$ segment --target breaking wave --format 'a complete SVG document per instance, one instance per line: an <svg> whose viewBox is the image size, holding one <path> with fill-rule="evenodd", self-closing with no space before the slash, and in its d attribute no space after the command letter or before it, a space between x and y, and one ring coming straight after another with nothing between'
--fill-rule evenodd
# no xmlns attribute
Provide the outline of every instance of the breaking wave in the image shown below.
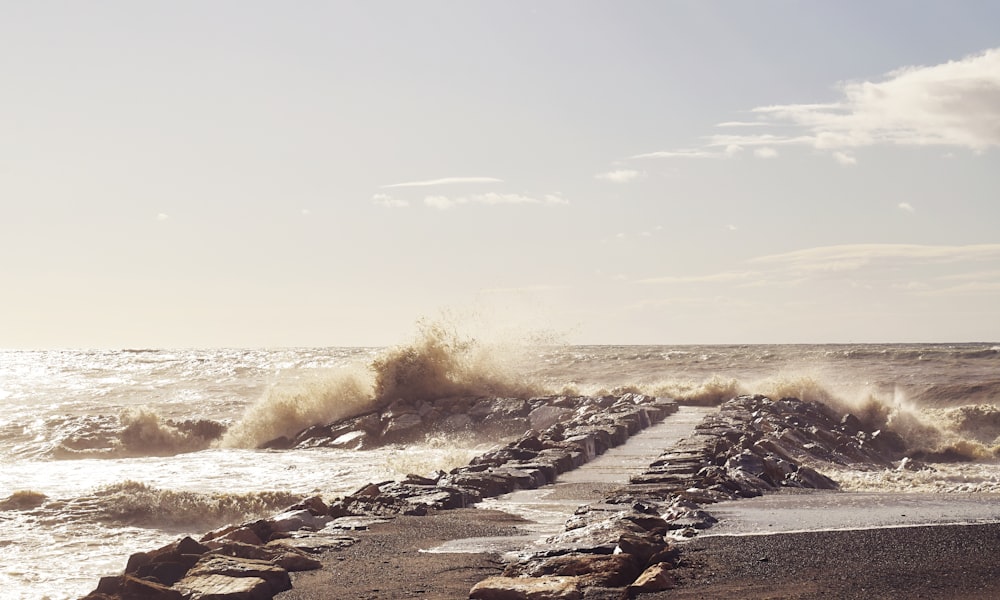
<svg viewBox="0 0 1000 600"><path fill-rule="evenodd" d="M206 419L165 419L152 410L143 408L127 408L118 415L62 416L41 419L28 425L7 425L11 433L3 437L13 443L12 454L24 457L34 456L62 459L104 458L127 458L147 456L168 456L208 449L226 430L225 423Z"/></svg>
<svg viewBox="0 0 1000 600"><path fill-rule="evenodd" d="M396 400L423 401L456 396L524 396L539 393L540 388L515 375L503 347L464 336L440 324L423 323L414 342L385 350L366 367L347 368L338 375L296 386L282 385L271 389L266 396L252 406L224 435L220 443L224 447L255 447L282 436L290 436L312 425L323 424L377 410Z"/></svg>
<svg viewBox="0 0 1000 600"><path fill-rule="evenodd" d="M136 481L126 481L98 488L90 495L70 500L45 502L36 508L36 514L47 522L63 522L69 520L90 520L120 525L183 529L209 528L233 522L262 517L293 504L301 499L301 494L272 491L232 494L214 493L210 494L159 489Z"/></svg>

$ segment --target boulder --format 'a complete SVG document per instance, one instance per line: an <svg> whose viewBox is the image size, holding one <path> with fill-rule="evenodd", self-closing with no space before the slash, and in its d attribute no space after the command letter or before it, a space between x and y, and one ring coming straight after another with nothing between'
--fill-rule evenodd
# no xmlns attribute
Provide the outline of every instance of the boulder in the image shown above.
<svg viewBox="0 0 1000 600"><path fill-rule="evenodd" d="M197 600L271 600L276 593L264 578L249 576L244 577L219 574L207 574L186 578L178 583L176 587L184 592L183 596L178 593L178 599Z"/></svg>
<svg viewBox="0 0 1000 600"><path fill-rule="evenodd" d="M666 563L657 563L646 569L627 589L627 597L634 598L638 595L645 592L654 592L672 589L675 585L675 581L670 572L672 567Z"/></svg>
<svg viewBox="0 0 1000 600"><path fill-rule="evenodd" d="M529 578L494 576L477 583L471 590L469 596L470 600L582 600L583 595L577 578L555 576L551 577Z"/></svg>
<svg viewBox="0 0 1000 600"><path fill-rule="evenodd" d="M219 555L207 555L189 571L186 577L175 584L175 588L190 593L193 600L216 592L207 591L216 587L239 586L246 588L244 592L258 594L262 591L269 592L273 595L292 588L288 571L267 561ZM267 585L263 586L253 580L261 580ZM250 580L241 582L232 580ZM246 596L251 599L256 596Z"/></svg>

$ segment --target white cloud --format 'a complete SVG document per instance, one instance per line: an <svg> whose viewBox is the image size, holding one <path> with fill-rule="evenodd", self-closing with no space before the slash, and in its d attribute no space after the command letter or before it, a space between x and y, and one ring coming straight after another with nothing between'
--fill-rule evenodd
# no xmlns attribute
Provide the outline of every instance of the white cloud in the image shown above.
<svg viewBox="0 0 1000 600"><path fill-rule="evenodd" d="M615 183L625 183L636 180L643 175L641 172L629 169L621 169L596 175L595 178Z"/></svg>
<svg viewBox="0 0 1000 600"><path fill-rule="evenodd" d="M166 221L170 218L168 214L164 213L158 213L156 217L157 220L163 222L161 221Z"/></svg>
<svg viewBox="0 0 1000 600"><path fill-rule="evenodd" d="M409 202L405 200L396 199L391 196L386 194L377 193L372 196L372 201L374 204L388 208L401 208L409 206Z"/></svg>
<svg viewBox="0 0 1000 600"><path fill-rule="evenodd" d="M842 165L847 166L851 166L856 164L857 162L856 158L851 155L847 154L843 152L837 151L832 154L833 158Z"/></svg>
<svg viewBox="0 0 1000 600"><path fill-rule="evenodd" d="M979 150L1000 145L1000 47L958 60L932 66L912 66L892 71L880 82L861 81L842 84L840 101L824 104L796 104L759 107L753 110L768 120L804 128L813 139L817 148L844 148L868 146L879 144L956 146Z"/></svg>
<svg viewBox="0 0 1000 600"><path fill-rule="evenodd" d="M753 108L757 121L719 123L718 128L770 128L778 132L749 135L722 134L710 136L702 148L663 151L637 155L631 158L722 158L728 154L723 150L738 147L772 147L786 145L798 145L836 152L833 157L844 165L855 165L856 159L843 151L848 149L881 145L958 147L980 152L1000 145L1000 47L961 59L931 66L909 66L889 72L880 81L859 81L840 83L839 98L832 102L800 104L778 104Z"/></svg>
<svg viewBox="0 0 1000 600"><path fill-rule="evenodd" d="M723 152L701 149L683 149L672 151L660 151L634 155L628 158L636 159L655 158L725 158L729 156Z"/></svg>
<svg viewBox="0 0 1000 600"><path fill-rule="evenodd" d="M778 152L773 148L769 146L763 146L765 147L760 147L754 150L754 155L759 158L766 159L774 158L778 156Z"/></svg>
<svg viewBox="0 0 1000 600"><path fill-rule="evenodd" d="M380 186L384 188L421 187L458 184L481 183L502 183L503 180L491 177L449 177L445 178L405 182Z"/></svg>
<svg viewBox="0 0 1000 600"><path fill-rule="evenodd" d="M1000 260L1000 244L987 244L956 246L900 244L854 244L811 248L781 254L758 257L750 260L750 263L784 265L800 271L837 271L854 270L878 261L890 261L927 264L934 263L945 263L980 260Z"/></svg>
<svg viewBox="0 0 1000 600"><path fill-rule="evenodd" d="M914 207L910 204L906 202L901 202L896 206L900 209L904 211L912 213L916 211L915 210Z"/></svg>
<svg viewBox="0 0 1000 600"><path fill-rule="evenodd" d="M557 194L547 194L540 197L536 197L517 194L486 193L467 196L455 197L454 198L442 195L425 197L424 203L434 208L445 209L460 205L475 204L491 205L512 204L568 204L569 202Z"/></svg>
<svg viewBox="0 0 1000 600"><path fill-rule="evenodd" d="M300 214L303 216L307 216L311 215L311 210L306 208L304 208L300 210Z"/></svg>

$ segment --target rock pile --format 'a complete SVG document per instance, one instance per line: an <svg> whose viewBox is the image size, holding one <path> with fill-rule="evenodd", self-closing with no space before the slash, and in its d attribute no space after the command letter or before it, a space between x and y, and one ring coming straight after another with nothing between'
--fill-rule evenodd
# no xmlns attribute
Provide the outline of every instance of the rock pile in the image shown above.
<svg viewBox="0 0 1000 600"><path fill-rule="evenodd" d="M674 401L636 394L618 396L475 400L447 400L426 410L427 402L413 408L419 412L408 412L400 402L383 411L305 430L290 441L270 443L270 447L344 446L345 435L354 447L401 441L411 422L421 424L421 433L429 423L445 427L474 424L526 431L516 439L476 458L467 466L426 476L410 475L401 480L365 485L355 493L326 504L321 498L310 498L269 519L231 526L208 534L198 541L188 537L158 550L133 554L122 575L102 578L96 590L82 600L200 600L266 600L291 587L289 572L319 568L321 563L307 554L354 543L343 531L363 527L383 516L426 514L430 510L442 510L469 506L484 498L552 483L557 475L579 466L677 410ZM460 403L470 412L442 418L433 415L445 405L452 407Z"/></svg>
<svg viewBox="0 0 1000 600"><path fill-rule="evenodd" d="M343 446L360 447L400 440L428 426L521 427L519 437L478 457L466 466L425 476L410 475L402 480L368 484L352 494L327 504L320 498L310 498L269 519L227 527L196 540L187 538L153 552L133 554L122 576L106 577L86 600L161 599L165 600L236 599L266 600L291 586L288 572L318 568L321 564L309 554L354 543L345 532L394 515L417 515L475 504L480 499L544 485L677 410L674 401L635 394L602 397L450 400L443 404L393 405L384 411L306 430L271 447ZM815 469L825 463L886 467L903 456L907 447L896 433L868 428L852 414L840 418L822 404L791 399L774 400L761 396L742 396L727 402L695 428L695 435L663 453L649 468L600 502L579 508L560 534L547 539L544 550L516 555L501 576L487 578L471 589L470 598L479 600L625 598L674 586L671 572L683 557L675 542L716 522L705 507L719 501L752 496L786 487L832 489L838 485ZM444 416L443 407L462 404L468 411Z"/></svg>
<svg viewBox="0 0 1000 600"><path fill-rule="evenodd" d="M188 537L153 551L135 553L129 558L123 574L101 578L96 589L82 600L167 600L231 599L264 600L291 588L290 572L318 569L323 564L309 554L352 544L355 540L332 529L323 534L316 533L333 520L322 500L314 497L290 508L285 512L269 519L224 528L205 535L198 541Z"/></svg>
<svg viewBox="0 0 1000 600"><path fill-rule="evenodd" d="M310 426L291 437L279 437L263 444L261 448L280 449L330 447L360 450L392 443L406 443L416 441L429 432L451 433L473 431L477 433L503 436L516 435L527 430L542 431L559 422L572 421L578 426L608 421L597 414L617 403L619 407L636 403L649 407L653 398L634 394L619 396L588 397L554 396L523 398L456 397L415 401L399 399L381 409L327 424ZM624 439L616 432L616 439Z"/></svg>
<svg viewBox="0 0 1000 600"><path fill-rule="evenodd" d="M564 533L547 539L545 550L521 555L505 569L503 576L485 579L470 590L470 598L480 600L555 599L606 598L632 598L641 593L673 588L671 573L682 556L673 543L676 537L689 537L717 521L704 507L718 501L753 496L784 487L834 489L838 484L804 463L825 463L888 466L905 452L904 442L895 432L867 430L858 418L848 414L839 419L826 405L794 399L772 400L762 396L741 396L728 402L698 425L694 436L662 454L651 466L601 503L581 507L567 523Z"/></svg>

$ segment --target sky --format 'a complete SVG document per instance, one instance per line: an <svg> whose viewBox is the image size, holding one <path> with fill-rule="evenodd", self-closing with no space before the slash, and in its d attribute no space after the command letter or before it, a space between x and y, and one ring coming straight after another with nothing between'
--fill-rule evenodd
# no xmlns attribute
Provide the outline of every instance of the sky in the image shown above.
<svg viewBox="0 0 1000 600"><path fill-rule="evenodd" d="M407 337L421 319L551 334L570 344L949 342L1000 341L1000 12L997 2L741 1L262 1L0 0L0 348L232 347L390 345Z"/></svg>

